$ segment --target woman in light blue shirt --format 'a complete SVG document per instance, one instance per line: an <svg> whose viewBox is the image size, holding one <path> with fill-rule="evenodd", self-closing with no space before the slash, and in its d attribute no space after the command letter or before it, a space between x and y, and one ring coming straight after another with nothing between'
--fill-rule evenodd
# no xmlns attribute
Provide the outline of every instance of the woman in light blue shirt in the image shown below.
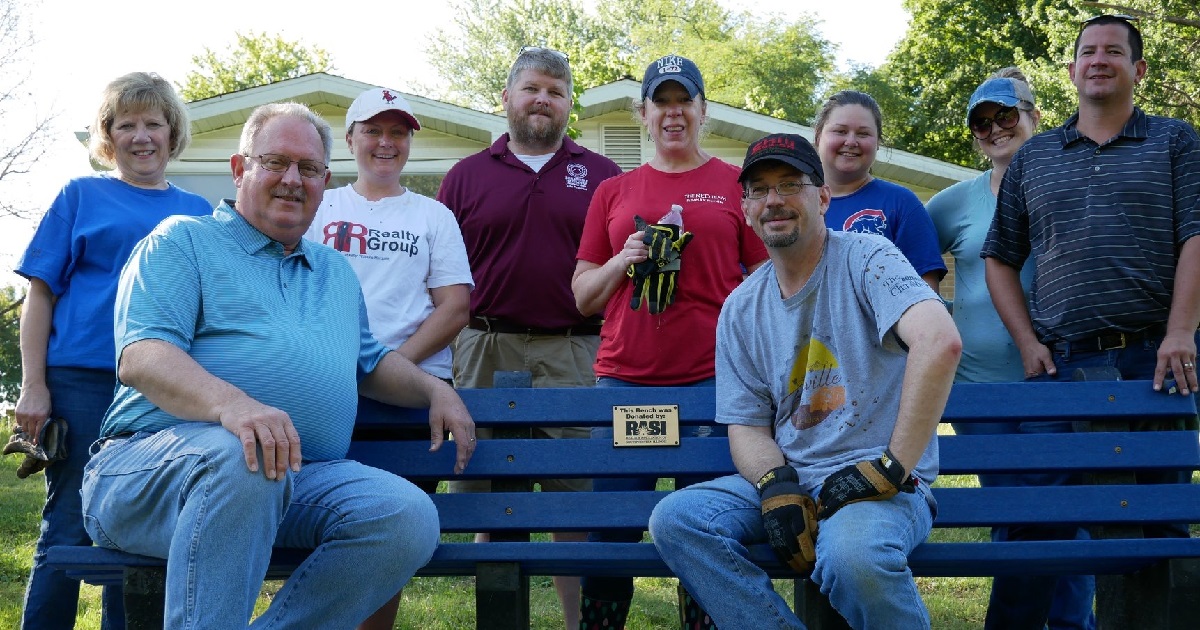
<svg viewBox="0 0 1200 630"><path fill-rule="evenodd" d="M1040 118L1031 88L1022 72L1014 66L995 72L975 90L968 105L967 124L979 150L991 163L993 167L974 179L955 184L934 196L926 206L937 231L941 251L951 253L955 259L953 317L963 341L963 350L956 376L956 382L1018 382L1025 377L1020 353L993 306L985 278L984 261L979 255L995 212L999 185L1012 159L1022 145L1033 136ZM1092 630L1096 627L1092 607L1095 579L1090 576L1066 576L1058 578L1049 612L1031 603L1045 598L1028 597L1026 589L1034 586L1022 577L995 578L984 629L1020 628ZM954 423L957 434L1017 433L1018 423ZM981 486L1018 485L1013 475L979 475ZM1033 264L1027 264L1021 274L1022 286L1028 295L1032 281ZM999 541L1008 539L1007 528L994 528L993 539Z"/></svg>

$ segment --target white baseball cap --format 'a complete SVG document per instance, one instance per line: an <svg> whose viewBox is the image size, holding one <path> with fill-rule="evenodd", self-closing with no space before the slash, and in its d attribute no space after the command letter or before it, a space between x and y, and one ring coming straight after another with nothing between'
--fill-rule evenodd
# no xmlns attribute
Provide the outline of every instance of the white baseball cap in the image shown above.
<svg viewBox="0 0 1200 630"><path fill-rule="evenodd" d="M352 102L347 112L345 125L348 129L353 123L366 121L379 114L386 111L396 111L401 113L410 127L414 130L418 130L422 127L414 114L411 106L397 91L384 88L376 88L365 91Z"/></svg>

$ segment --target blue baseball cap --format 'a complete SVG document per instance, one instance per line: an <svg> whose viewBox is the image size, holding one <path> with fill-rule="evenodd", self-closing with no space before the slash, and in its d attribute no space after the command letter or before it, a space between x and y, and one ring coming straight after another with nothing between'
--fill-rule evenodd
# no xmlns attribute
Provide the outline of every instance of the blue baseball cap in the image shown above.
<svg viewBox="0 0 1200 630"><path fill-rule="evenodd" d="M669 80L678 82L687 90L690 96L694 97L698 94L704 97L704 84L700 71L694 62L686 58L676 55L667 55L651 63L646 69L642 83L641 96L643 101L652 96L659 85Z"/></svg>
<svg viewBox="0 0 1200 630"><path fill-rule="evenodd" d="M980 85L971 96L967 110L968 125L971 112L979 105L983 103L995 103L1007 107L1013 107L1023 101L1035 105L1034 97L1027 83L1013 78L1006 77L989 79Z"/></svg>

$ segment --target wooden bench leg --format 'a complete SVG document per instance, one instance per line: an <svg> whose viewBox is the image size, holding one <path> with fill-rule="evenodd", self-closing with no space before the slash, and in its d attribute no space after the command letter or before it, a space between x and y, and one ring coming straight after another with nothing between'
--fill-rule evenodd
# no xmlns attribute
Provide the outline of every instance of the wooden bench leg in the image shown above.
<svg viewBox="0 0 1200 630"><path fill-rule="evenodd" d="M1170 630L1182 630L1196 628L1196 613L1200 608L1200 559L1190 558L1169 560L1169 619L1166 627Z"/></svg>
<svg viewBox="0 0 1200 630"><path fill-rule="evenodd" d="M1136 628L1166 628L1169 609L1169 565L1165 561L1129 575L1096 575L1097 630L1116 630Z"/></svg>
<svg viewBox="0 0 1200 630"><path fill-rule="evenodd" d="M476 568L476 627L498 630L526 630L530 629L529 576L522 572L518 563L479 563Z"/></svg>
<svg viewBox="0 0 1200 630"><path fill-rule="evenodd" d="M162 630L164 626L164 608L166 569L162 567L154 568L125 568L123 583L126 626L126 630Z"/></svg>
<svg viewBox="0 0 1200 630"><path fill-rule="evenodd" d="M850 626L840 614L834 609L815 583L807 579L795 579L795 611L808 630L850 630Z"/></svg>

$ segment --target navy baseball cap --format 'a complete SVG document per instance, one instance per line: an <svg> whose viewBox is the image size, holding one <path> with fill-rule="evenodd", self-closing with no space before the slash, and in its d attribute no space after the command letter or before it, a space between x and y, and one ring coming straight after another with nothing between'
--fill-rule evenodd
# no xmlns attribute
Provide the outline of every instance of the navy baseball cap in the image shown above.
<svg viewBox="0 0 1200 630"><path fill-rule="evenodd" d="M995 103L1007 107L1015 107L1022 101L1035 105L1034 97L1027 83L1013 78L1006 77L989 79L980 85L971 96L967 110L968 125L971 112L979 105L983 103Z"/></svg>
<svg viewBox="0 0 1200 630"><path fill-rule="evenodd" d="M771 134L749 145L738 181L743 182L752 167L760 163L773 160L785 163L811 176L816 184L820 185L824 183L822 163L812 144L802 136L794 134Z"/></svg>
<svg viewBox="0 0 1200 630"><path fill-rule="evenodd" d="M694 62L686 58L676 55L667 55L651 63L646 69L642 83L641 96L643 101L652 96L659 85L669 80L678 82L687 90L690 96L694 97L698 94L704 97L704 83L700 71Z"/></svg>

